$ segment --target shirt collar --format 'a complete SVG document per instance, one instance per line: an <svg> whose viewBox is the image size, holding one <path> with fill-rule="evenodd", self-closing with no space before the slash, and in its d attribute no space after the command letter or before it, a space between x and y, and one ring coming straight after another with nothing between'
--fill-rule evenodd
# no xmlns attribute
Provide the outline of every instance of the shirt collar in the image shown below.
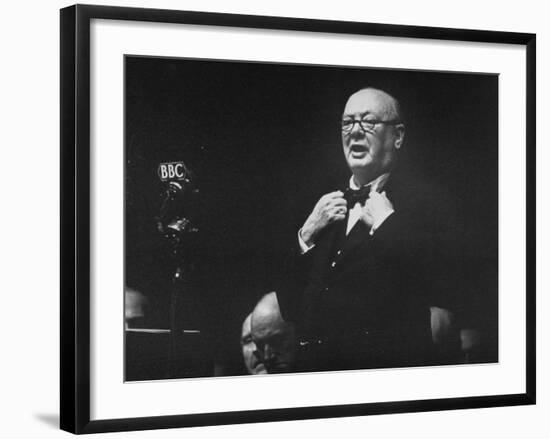
<svg viewBox="0 0 550 439"><path fill-rule="evenodd" d="M387 181L390 176L390 172L382 174L381 175L364 186L368 186L371 185L371 192L382 190L385 185ZM349 183L349 187L353 190L357 190L361 188L356 184L352 175L350 178Z"/></svg>

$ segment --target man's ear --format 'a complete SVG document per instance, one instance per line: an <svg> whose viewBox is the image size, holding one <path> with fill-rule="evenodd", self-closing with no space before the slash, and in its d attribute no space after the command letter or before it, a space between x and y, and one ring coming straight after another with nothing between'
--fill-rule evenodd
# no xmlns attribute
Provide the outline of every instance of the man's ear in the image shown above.
<svg viewBox="0 0 550 439"><path fill-rule="evenodd" d="M395 148L398 150L400 149L404 141L405 135L405 125L403 124L399 124L395 126L395 128L397 132L397 136L394 143Z"/></svg>

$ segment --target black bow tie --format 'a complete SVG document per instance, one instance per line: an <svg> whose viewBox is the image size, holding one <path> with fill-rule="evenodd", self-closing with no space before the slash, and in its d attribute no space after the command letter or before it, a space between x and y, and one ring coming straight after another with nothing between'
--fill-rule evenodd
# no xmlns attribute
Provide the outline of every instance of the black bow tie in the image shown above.
<svg viewBox="0 0 550 439"><path fill-rule="evenodd" d="M358 202L362 204L367 200L371 191L371 186L367 185L357 190L352 189L348 187L344 192L344 197L348 204L348 208L351 208Z"/></svg>

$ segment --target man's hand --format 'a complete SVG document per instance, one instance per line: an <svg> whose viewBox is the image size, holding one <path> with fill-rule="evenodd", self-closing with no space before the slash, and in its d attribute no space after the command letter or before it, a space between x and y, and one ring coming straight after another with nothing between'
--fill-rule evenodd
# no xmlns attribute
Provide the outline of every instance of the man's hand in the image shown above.
<svg viewBox="0 0 550 439"><path fill-rule="evenodd" d="M393 204L391 202L387 197L385 191L381 193L375 192L371 192L370 196L366 201L363 207L363 211L361 219L366 223L368 227L379 227L384 222L386 218L394 212Z"/></svg>
<svg viewBox="0 0 550 439"><path fill-rule="evenodd" d="M300 236L306 245L310 246L314 244L317 236L325 227L334 222L345 219L347 210L347 203L343 196L343 191L336 191L322 196L305 222L301 230Z"/></svg>

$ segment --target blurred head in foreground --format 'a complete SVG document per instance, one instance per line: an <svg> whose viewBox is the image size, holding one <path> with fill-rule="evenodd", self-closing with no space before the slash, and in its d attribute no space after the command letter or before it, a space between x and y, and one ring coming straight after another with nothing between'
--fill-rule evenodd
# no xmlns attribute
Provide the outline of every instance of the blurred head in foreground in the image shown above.
<svg viewBox="0 0 550 439"><path fill-rule="evenodd" d="M129 287L125 287L125 295L124 308L126 328L133 328L140 327L146 316L148 304L146 296L142 293Z"/></svg>
<svg viewBox="0 0 550 439"><path fill-rule="evenodd" d="M252 312L251 323L251 328L252 340L255 346L254 356L264 365L267 373L283 373L292 371L295 355L294 328L293 324L284 321L281 315L276 293L270 292L261 298Z"/></svg>

